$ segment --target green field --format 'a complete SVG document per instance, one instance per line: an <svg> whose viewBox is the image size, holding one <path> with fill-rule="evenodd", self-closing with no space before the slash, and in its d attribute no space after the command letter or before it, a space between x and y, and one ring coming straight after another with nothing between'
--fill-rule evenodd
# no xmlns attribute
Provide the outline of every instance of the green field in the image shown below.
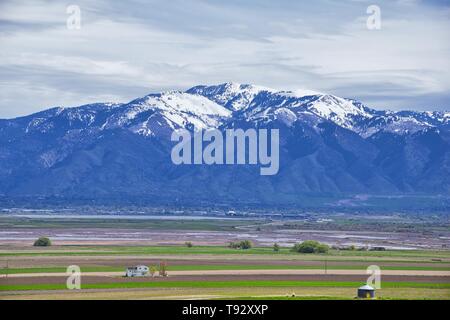
<svg viewBox="0 0 450 320"><path fill-rule="evenodd" d="M182 220L154 219L143 220L139 219L115 219L114 217L102 219L100 218L91 219L75 218L46 218L10 217L0 215L0 228L9 229L17 228L26 229L56 228L61 229L85 228L120 229L143 229L166 230L185 230L232 231L239 227L248 225L253 220L225 219ZM260 220L257 224L263 224Z"/></svg>
<svg viewBox="0 0 450 320"><path fill-rule="evenodd" d="M182 271L213 270L310 270L314 269L319 270L324 270L324 266L312 265L229 265L175 265L166 267L168 271ZM0 274L16 274L39 273L66 273L66 267L36 267L34 268L7 268L0 269ZM450 267L442 267L404 266L383 266L381 270L406 270L429 271L450 271ZM81 272L120 272L124 271L125 267L101 266L87 266L85 267L81 267ZM366 270L366 266L356 265L327 265L327 270Z"/></svg>
<svg viewBox="0 0 450 320"><path fill-rule="evenodd" d="M358 282L316 281L162 281L160 282L132 282L110 283L83 284L82 289L113 289L118 288L122 289L139 288L226 288L251 287L264 287L266 288L277 287L352 287L356 288L362 284ZM66 289L66 284L30 284L26 285L0 285L0 291L16 291L39 290L61 290ZM442 289L450 289L450 283L443 284L439 283L396 282L384 282L382 287L389 288L419 288Z"/></svg>
<svg viewBox="0 0 450 320"><path fill-rule="evenodd" d="M292 257L296 257L303 256L286 248L282 248L277 253L271 247L257 247L245 250L234 249L223 246L196 246L189 248L185 246L65 246L61 247L40 248L33 250L28 249L11 251L3 250L0 253L0 257L15 256L75 256L79 255L88 256L131 255L266 255L282 257L284 255ZM302 255L310 260L322 260L329 259L329 261L352 258L356 259L361 258L360 261L364 261L368 259L385 258L390 259L385 261L394 261L390 258L406 258L410 262L425 262L423 261L435 262L439 259L450 261L450 251L402 250L372 251L347 251L330 250L329 254L314 254Z"/></svg>

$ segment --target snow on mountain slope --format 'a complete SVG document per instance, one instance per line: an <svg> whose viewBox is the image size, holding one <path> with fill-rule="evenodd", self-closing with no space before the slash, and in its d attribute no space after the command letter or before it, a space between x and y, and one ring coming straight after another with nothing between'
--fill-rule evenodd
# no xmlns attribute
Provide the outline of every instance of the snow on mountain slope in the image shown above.
<svg viewBox="0 0 450 320"><path fill-rule="evenodd" d="M292 111L290 109L284 108L280 108L275 110L275 114L277 118L278 119L288 126L292 126L294 122L298 120L298 118L296 114Z"/></svg>
<svg viewBox="0 0 450 320"><path fill-rule="evenodd" d="M255 118L262 117L266 117L273 113L276 108L284 108L291 109L294 113L303 112L311 112L323 118L334 122L339 125L349 129L353 129L356 122L363 118L369 118L373 116L369 109L355 101L321 93L314 91L302 89L290 91L285 91L244 84L227 83L215 86L199 86L191 88L186 92L202 95L214 101L235 112L245 112L246 117Z"/></svg>
<svg viewBox="0 0 450 320"><path fill-rule="evenodd" d="M307 109L312 112L343 127L353 130L356 124L362 119L367 119L373 117L373 113L368 112L367 109L362 107L351 100L345 99L330 95L322 95L312 102L308 104Z"/></svg>
<svg viewBox="0 0 450 320"><path fill-rule="evenodd" d="M232 111L238 111L247 107L256 96L262 92L276 92L276 90L259 86L245 84L229 83L224 83L224 84L212 86L196 86L186 91L186 93L201 95L210 99Z"/></svg>
<svg viewBox="0 0 450 320"><path fill-rule="evenodd" d="M356 131L363 137L367 138L380 131L392 133L399 135L406 135L411 134L431 128L444 126L450 123L450 118L446 112L433 112L427 111L423 112L407 111L401 111L397 112L389 111L379 111L376 115L366 120L359 123Z"/></svg>
<svg viewBox="0 0 450 320"><path fill-rule="evenodd" d="M278 119L290 125L297 119L309 114L315 115L327 121L331 121L340 126L355 132L366 138L380 131L384 131L402 135L419 131L431 127L450 123L450 113L440 112L421 112L403 111L399 112L385 111L378 111L367 107L355 100L303 89L288 91L278 90L254 85L231 83L225 83L220 85L210 86L196 86L185 92L204 96L232 111L234 117L240 117L250 121L267 121Z"/></svg>
<svg viewBox="0 0 450 320"><path fill-rule="evenodd" d="M18 119L27 123L25 133L44 133L52 131L54 129L65 130L84 129L97 126L102 123L103 119L117 107L121 106L121 104L109 103L95 103L73 108L56 107L30 116L23 117Z"/></svg>
<svg viewBox="0 0 450 320"><path fill-rule="evenodd" d="M322 93L305 89L300 89L292 91L284 91L266 87L247 84L229 83L219 84L221 85L207 86L203 85L194 87L186 91L188 93L202 95L233 111L241 111L251 106L252 103L257 96L263 94L266 96L280 96L287 99L298 98L302 98L308 96L322 95Z"/></svg>
<svg viewBox="0 0 450 320"><path fill-rule="evenodd" d="M304 90L283 91L255 85L232 83L211 86L196 86L184 92L173 91L148 95L125 104L94 104L73 108L54 108L27 117L26 133L38 132L42 133L49 132L57 128L69 130L96 128L103 130L125 128L139 135L150 136L169 135L174 129L187 128L195 130L218 127L231 119L238 119L256 122L265 122L277 119L289 126L293 125L298 119L310 119L315 116L319 121L331 121L342 127L353 131L366 138L380 131L384 131L401 135L412 133L432 127L450 124L450 112L420 112L404 111L400 112L378 111L366 107L360 102L314 91Z"/></svg>
<svg viewBox="0 0 450 320"><path fill-rule="evenodd" d="M104 128L109 128L125 126L130 128L131 131L146 136L154 135L163 130L167 133L168 129L172 130L180 128L191 128L196 130L214 127L218 127L222 118L226 118L230 116L232 112L203 96L174 91L160 94L151 94L143 98L137 99L122 107L123 110L112 118L105 124Z"/></svg>
<svg viewBox="0 0 450 320"><path fill-rule="evenodd" d="M412 115L400 115L396 113L387 111L380 115L375 116L369 119L366 123L361 123L358 129L358 133L365 138L372 136L372 135L381 131L393 133L400 135L411 134L427 128L432 127L432 125L425 121L420 121Z"/></svg>

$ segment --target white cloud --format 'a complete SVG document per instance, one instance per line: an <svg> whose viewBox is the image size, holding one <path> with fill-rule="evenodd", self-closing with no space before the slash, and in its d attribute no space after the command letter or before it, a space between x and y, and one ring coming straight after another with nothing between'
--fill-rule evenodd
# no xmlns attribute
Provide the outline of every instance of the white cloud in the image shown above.
<svg viewBox="0 0 450 320"><path fill-rule="evenodd" d="M450 90L450 30L450 9L438 3L431 6L419 1L381 1L382 29L377 31L366 30L366 9L371 1L319 1L310 3L285 1L276 5L270 1L227 2L191 1L143 1L133 0L116 2L102 1L91 2L77 1L82 11L82 30L67 30L65 20L67 16L64 3L34 0L30 2L4 1L0 5L0 78L0 118L21 115L53 105L77 105L88 102L118 100L126 101L149 92L167 89L183 89L196 84L230 81L245 82L286 89L307 88L358 98L375 106L384 107L383 102L394 108L421 108L437 101L449 109L447 97ZM13 104L20 97L20 104Z"/></svg>

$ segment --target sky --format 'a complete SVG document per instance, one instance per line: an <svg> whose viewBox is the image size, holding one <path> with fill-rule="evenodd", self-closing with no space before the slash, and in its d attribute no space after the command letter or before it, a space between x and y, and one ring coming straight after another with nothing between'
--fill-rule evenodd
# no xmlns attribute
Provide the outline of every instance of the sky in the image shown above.
<svg viewBox="0 0 450 320"><path fill-rule="evenodd" d="M450 0L335 0L299 1L285 0L173 0L69 1L29 0L0 0L0 118L11 118L29 114L54 106L75 106L96 102L126 102L153 92L172 90L185 90L198 84L217 84L227 82L247 83L285 90L309 89L359 100L370 107L395 110L450 110ZM372 4L380 9L380 29L368 28L367 19L372 19L373 11L367 11ZM71 5L79 6L80 12L79 29L70 27L74 17Z"/></svg>

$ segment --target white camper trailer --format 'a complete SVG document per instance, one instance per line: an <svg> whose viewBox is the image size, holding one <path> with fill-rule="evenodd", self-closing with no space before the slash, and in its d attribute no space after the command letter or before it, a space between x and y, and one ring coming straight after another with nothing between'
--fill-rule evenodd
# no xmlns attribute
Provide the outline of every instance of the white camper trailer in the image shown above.
<svg viewBox="0 0 450 320"><path fill-rule="evenodd" d="M135 267L128 267L126 270L126 277L143 277L148 275L149 271L149 267L145 266L137 266Z"/></svg>

